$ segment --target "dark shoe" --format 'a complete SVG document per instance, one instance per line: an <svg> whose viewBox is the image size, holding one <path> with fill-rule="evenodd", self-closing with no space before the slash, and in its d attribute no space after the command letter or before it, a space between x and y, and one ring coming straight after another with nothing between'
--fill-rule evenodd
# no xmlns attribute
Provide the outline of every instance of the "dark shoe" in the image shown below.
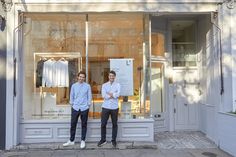
<svg viewBox="0 0 236 157"><path fill-rule="evenodd" d="M100 140L97 145L99 147L100 147L106 144L107 143L106 140Z"/></svg>
<svg viewBox="0 0 236 157"><path fill-rule="evenodd" d="M112 141L112 145L114 149L115 147L116 149L117 143L116 141Z"/></svg>

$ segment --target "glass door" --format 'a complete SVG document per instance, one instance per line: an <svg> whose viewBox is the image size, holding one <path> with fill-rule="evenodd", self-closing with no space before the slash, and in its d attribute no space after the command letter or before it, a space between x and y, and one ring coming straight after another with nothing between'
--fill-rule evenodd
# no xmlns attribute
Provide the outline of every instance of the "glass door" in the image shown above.
<svg viewBox="0 0 236 157"><path fill-rule="evenodd" d="M163 63L159 61L152 61L151 64L151 106L152 110L151 111L151 115L153 115L155 119L156 118L160 117L161 113L164 112L164 89L163 91L164 83L164 77L163 79L164 73L164 63Z"/></svg>
<svg viewBox="0 0 236 157"><path fill-rule="evenodd" d="M151 99L150 103L151 107L151 115L155 118L157 118L162 117L162 113L163 113L165 109L164 102L164 79L165 59L165 37L164 33L158 32L152 32L151 35L151 74L150 78L151 82L151 88L150 93Z"/></svg>

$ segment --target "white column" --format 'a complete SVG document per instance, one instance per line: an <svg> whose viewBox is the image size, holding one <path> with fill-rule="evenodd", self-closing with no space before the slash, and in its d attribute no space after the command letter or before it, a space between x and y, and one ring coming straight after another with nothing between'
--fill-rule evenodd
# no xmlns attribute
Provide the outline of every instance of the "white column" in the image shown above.
<svg viewBox="0 0 236 157"><path fill-rule="evenodd" d="M7 20L6 24L7 32L7 50L6 69L7 73L6 74L6 80L7 78L6 85L6 127L6 149L8 149L12 148L13 144L14 127L13 112L14 114L13 106L14 108L13 101L13 77L13 38L14 20L14 11L13 6L11 10L11 11L7 13Z"/></svg>
<svg viewBox="0 0 236 157"><path fill-rule="evenodd" d="M234 69L232 63L231 44L231 25L230 27L231 13L230 15L231 10L227 7L227 3L223 3L219 12L219 18L221 31L222 47L222 52L223 74L223 80L224 92L222 96L221 105L221 109L223 112L227 112L232 111L232 84L232 70Z"/></svg>
<svg viewBox="0 0 236 157"><path fill-rule="evenodd" d="M233 65L232 66L232 88L233 86L232 93L233 97L232 101L233 107L233 111L236 111L236 28L235 30L236 24L236 19L235 21L236 13L236 2L233 10L232 8L231 11L231 21L230 19L231 23L230 25L231 27L231 49Z"/></svg>
<svg viewBox="0 0 236 157"><path fill-rule="evenodd" d="M7 21L6 25L7 29L7 49L6 68L6 72L7 70L6 77L7 78L6 85L6 148L7 150L12 148L16 145L18 144L19 140L19 115L18 117L19 103L17 97L14 96L14 57L18 57L18 36L15 28L18 27L18 10L22 10L22 8L20 7L15 6L14 2L13 0L13 5L10 12L7 13ZM17 72L16 74L16 91L19 92L17 88L17 84L19 79L17 77ZM14 43L14 38L15 38L15 42ZM14 44L15 44L15 49L14 48ZM15 50L15 54L14 53L14 49Z"/></svg>

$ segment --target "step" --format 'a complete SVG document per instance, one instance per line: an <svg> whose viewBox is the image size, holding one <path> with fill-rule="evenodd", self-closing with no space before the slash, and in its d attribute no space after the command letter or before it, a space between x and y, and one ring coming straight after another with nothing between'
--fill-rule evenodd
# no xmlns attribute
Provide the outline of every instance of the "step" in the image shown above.
<svg viewBox="0 0 236 157"><path fill-rule="evenodd" d="M115 148L113 148L111 142L106 142L108 143L102 146L103 147L98 147L96 142L86 142L86 148L84 149L92 150L97 149L95 150L102 149L140 149L157 149L157 142L117 142L117 147ZM54 150L70 150L81 149L80 147L80 143L78 142L74 144L76 145L65 147L62 146L63 143L49 143L31 144L22 144L18 145L13 149L16 150Z"/></svg>

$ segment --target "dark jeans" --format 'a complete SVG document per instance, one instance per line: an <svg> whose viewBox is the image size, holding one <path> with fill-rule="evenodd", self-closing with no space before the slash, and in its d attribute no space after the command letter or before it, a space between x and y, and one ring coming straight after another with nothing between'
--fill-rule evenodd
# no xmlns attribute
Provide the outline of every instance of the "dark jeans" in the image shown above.
<svg viewBox="0 0 236 157"><path fill-rule="evenodd" d="M86 136L87 129L87 125L88 115L89 109L88 109L84 111L80 111L82 110L77 111L72 108L71 119L70 137L70 141L74 141L75 137L77 122L78 122L78 118L80 115L81 123L81 129L82 127L81 134L81 140L85 140Z"/></svg>
<svg viewBox="0 0 236 157"><path fill-rule="evenodd" d="M118 128L117 122L118 118L118 109L113 110L111 109L102 108L101 123L101 140L106 140L106 128L107 122L109 118L109 115L111 115L112 125L112 141L116 141L117 134Z"/></svg>

